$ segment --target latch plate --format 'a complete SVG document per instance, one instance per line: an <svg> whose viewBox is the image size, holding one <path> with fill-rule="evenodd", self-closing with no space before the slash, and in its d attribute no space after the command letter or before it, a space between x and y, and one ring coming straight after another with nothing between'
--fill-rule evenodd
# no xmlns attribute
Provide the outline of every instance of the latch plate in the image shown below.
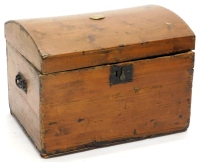
<svg viewBox="0 0 200 162"><path fill-rule="evenodd" d="M128 65L120 66L114 65L110 67L110 85L118 84L123 83L132 82L133 80L133 65L131 64L132 65Z"/></svg>

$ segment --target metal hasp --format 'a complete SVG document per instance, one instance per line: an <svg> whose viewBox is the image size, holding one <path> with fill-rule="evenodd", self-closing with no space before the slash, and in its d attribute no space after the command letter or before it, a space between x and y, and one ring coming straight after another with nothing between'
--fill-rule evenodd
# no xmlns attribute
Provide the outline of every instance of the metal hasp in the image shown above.
<svg viewBox="0 0 200 162"><path fill-rule="evenodd" d="M119 66L113 65L115 66L111 66L110 71L110 85L112 85L116 84L129 82L133 81L133 65L131 64L132 65Z"/></svg>
<svg viewBox="0 0 200 162"><path fill-rule="evenodd" d="M22 89L26 94L27 92L27 84L25 78L23 76L19 71L17 75L16 74L15 82L18 87L18 88Z"/></svg>

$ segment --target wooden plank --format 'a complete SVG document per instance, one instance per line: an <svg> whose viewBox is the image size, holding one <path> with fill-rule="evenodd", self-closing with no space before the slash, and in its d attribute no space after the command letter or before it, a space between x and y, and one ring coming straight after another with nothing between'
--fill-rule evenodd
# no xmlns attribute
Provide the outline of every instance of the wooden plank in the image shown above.
<svg viewBox="0 0 200 162"><path fill-rule="evenodd" d="M8 68L8 83L9 101L11 112L17 119L27 134L31 139L39 151L41 150L40 124L40 106L39 108L40 102L40 90L39 73L28 63L26 59L7 42L7 46ZM27 94L22 90L17 87L15 82L15 78L18 73L19 72L26 78L27 86Z"/></svg>
<svg viewBox="0 0 200 162"><path fill-rule="evenodd" d="M127 65L132 64L134 69L133 81L125 84L118 84L111 86L109 81L110 69L112 65L108 65L96 67L45 75L41 75L41 110L42 124L43 156L49 156L56 154L97 147L110 144L120 140L144 138L155 135L170 133L185 130L189 126L192 78L194 59L194 52L187 52L180 54L157 58L121 63L118 65Z"/></svg>

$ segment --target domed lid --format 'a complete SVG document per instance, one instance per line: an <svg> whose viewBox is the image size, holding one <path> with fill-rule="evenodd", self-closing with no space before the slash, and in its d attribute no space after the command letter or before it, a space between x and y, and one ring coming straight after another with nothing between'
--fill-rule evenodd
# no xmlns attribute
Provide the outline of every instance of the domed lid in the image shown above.
<svg viewBox="0 0 200 162"><path fill-rule="evenodd" d="M7 41L10 44L15 48L31 63L42 73L44 74L62 71L82 68L121 62L148 58L186 51L194 49L195 43L195 37L193 32L183 20L171 11L162 7L153 5L104 12L79 15L24 20L8 21L5 25L5 33Z"/></svg>

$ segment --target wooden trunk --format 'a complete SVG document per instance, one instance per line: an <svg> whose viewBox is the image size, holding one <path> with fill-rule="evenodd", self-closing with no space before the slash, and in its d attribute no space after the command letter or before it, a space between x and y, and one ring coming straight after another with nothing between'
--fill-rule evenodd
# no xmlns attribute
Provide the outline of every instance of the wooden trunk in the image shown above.
<svg viewBox="0 0 200 162"><path fill-rule="evenodd" d="M141 7L91 14L27 20L8 21L5 25L5 34L7 43L9 97L11 113L21 125L40 153L42 157L48 157L66 153L70 153L120 143L183 131L188 128L190 119L191 94L194 60L194 54L195 38L194 34L184 21L171 11L159 6L150 5Z"/></svg>

